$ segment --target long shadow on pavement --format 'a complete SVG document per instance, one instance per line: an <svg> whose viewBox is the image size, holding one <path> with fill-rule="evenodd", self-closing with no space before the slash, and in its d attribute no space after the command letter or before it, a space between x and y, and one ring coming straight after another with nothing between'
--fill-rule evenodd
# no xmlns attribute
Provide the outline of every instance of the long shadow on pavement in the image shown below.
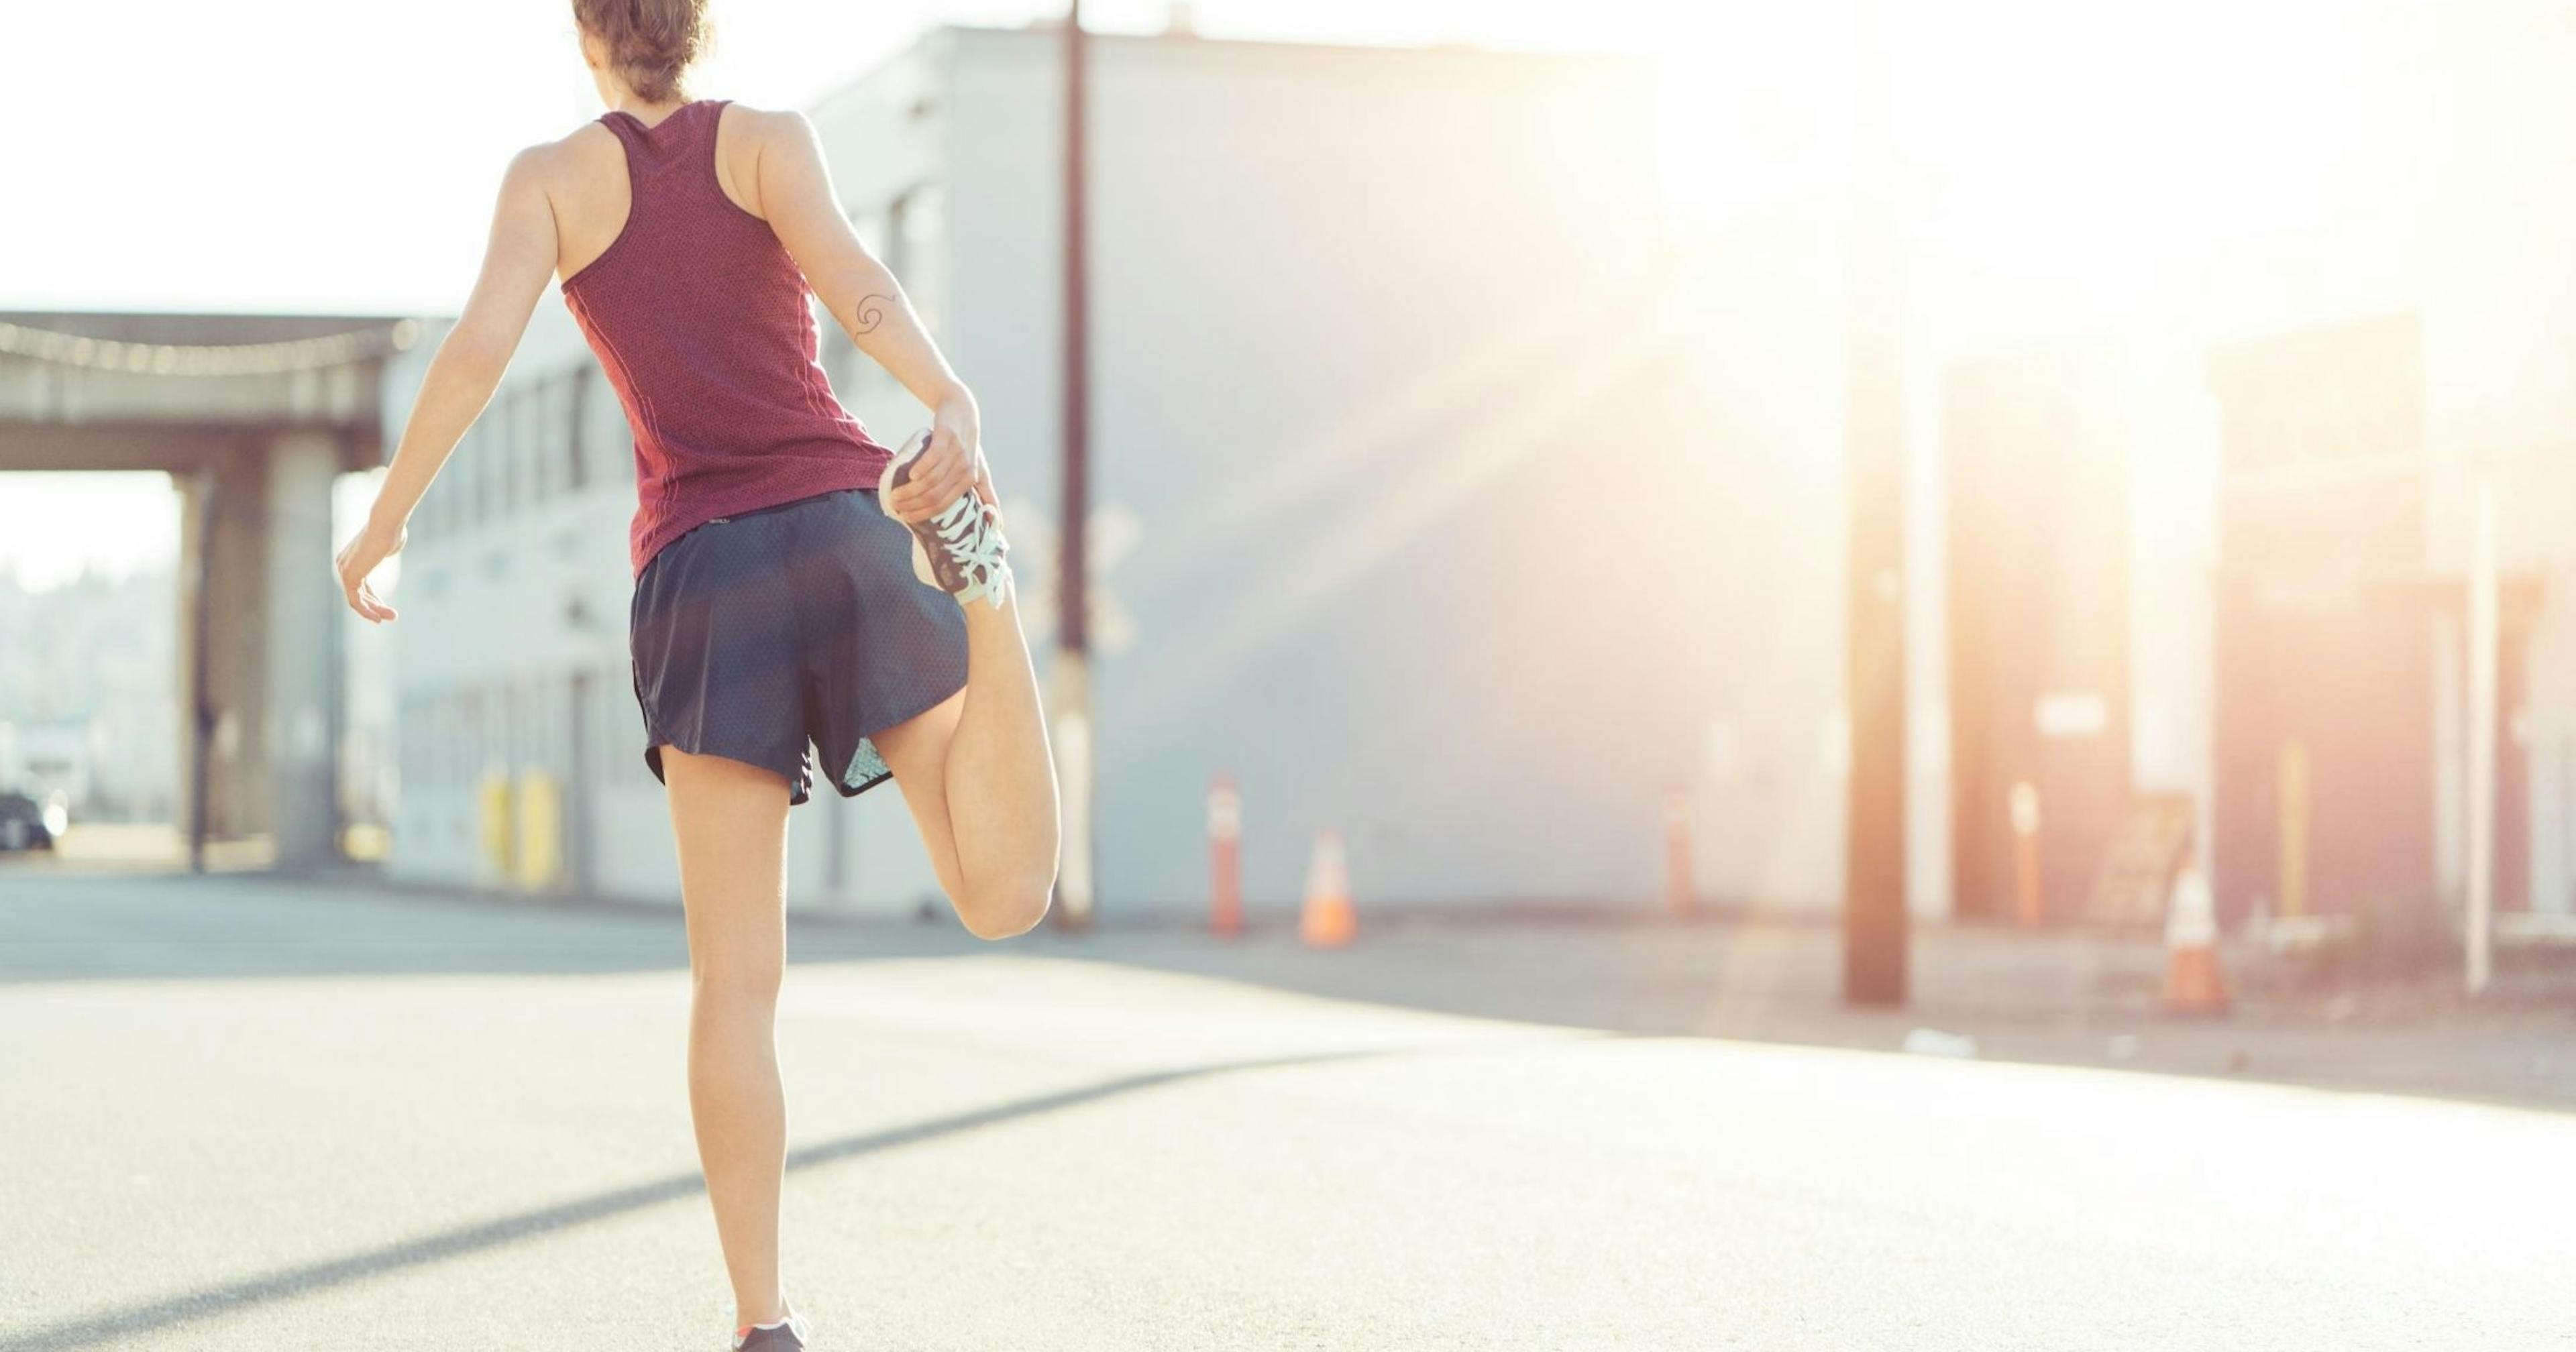
<svg viewBox="0 0 2576 1352"><path fill-rule="evenodd" d="M258 1304L292 1298L394 1270L422 1266L702 1194L703 1178L691 1171L331 1259L140 1304L82 1313L47 1326L0 1339L0 1352L46 1352L94 1346L142 1333L200 1321ZM1398 1047L1319 1053L1208 1064L1137 1074L883 1130L805 1146L789 1153L785 1167L792 1172L1187 1081L1267 1070L1412 1054L1424 1049Z"/></svg>

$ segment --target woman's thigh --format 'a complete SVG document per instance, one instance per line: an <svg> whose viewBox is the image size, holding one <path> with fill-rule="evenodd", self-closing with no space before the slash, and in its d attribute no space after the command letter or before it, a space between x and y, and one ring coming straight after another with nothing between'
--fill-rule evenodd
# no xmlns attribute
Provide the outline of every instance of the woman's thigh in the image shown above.
<svg viewBox="0 0 2576 1352"><path fill-rule="evenodd" d="M960 691L921 714L874 734L871 739L886 762L912 816L938 880L952 900L964 895L946 786L947 754L964 707L965 691Z"/></svg>
<svg viewBox="0 0 2576 1352"><path fill-rule="evenodd" d="M783 904L788 785L779 773L721 756L690 754L666 745L661 749L665 784L680 866L691 965L699 977L773 984L783 957Z"/></svg>

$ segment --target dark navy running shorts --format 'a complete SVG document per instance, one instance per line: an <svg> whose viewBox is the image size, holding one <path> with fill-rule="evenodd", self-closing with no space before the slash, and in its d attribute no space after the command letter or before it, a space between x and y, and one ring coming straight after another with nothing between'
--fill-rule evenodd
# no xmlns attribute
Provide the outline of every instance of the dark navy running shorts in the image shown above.
<svg viewBox="0 0 2576 1352"><path fill-rule="evenodd" d="M954 598L914 577L909 529L881 512L875 490L843 489L715 519L687 532L655 553L638 579L630 613L630 650L636 695L644 718L647 766L662 779L661 746L734 759L775 771L789 780L791 806L808 800L817 756L844 797L883 783L890 773L869 736L921 714L962 689L968 672L964 617Z"/></svg>

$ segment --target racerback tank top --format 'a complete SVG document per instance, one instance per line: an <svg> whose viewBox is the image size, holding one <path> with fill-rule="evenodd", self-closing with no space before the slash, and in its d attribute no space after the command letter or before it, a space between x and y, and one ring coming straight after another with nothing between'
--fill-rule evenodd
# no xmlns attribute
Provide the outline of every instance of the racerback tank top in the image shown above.
<svg viewBox="0 0 2576 1352"><path fill-rule="evenodd" d="M819 363L818 328L805 277L770 225L727 199L716 178L715 147L723 100L696 100L649 126L622 109L599 118L623 142L631 191L628 220L604 252L561 284L562 295L621 401L633 434L638 506L630 530L631 567L639 577L656 552L685 532L714 518L839 489L874 489L891 456L837 400Z"/></svg>

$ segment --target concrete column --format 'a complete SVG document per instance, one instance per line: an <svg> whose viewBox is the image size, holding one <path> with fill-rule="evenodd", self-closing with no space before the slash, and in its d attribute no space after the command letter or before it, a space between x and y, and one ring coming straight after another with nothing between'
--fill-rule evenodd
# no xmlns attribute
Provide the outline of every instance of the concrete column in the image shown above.
<svg viewBox="0 0 2576 1352"><path fill-rule="evenodd" d="M263 749L268 717L266 631L266 471L260 456L249 454L227 458L187 483L182 546L183 561L203 561L204 575L193 599L207 607L202 626L193 613L180 616L183 654L202 631L205 644L205 831L210 840L234 840L267 832L270 820ZM197 714L182 691L183 728L195 728Z"/></svg>
<svg viewBox="0 0 2576 1352"><path fill-rule="evenodd" d="M173 800L175 824L189 846L191 868L203 869L204 862L200 849L211 828L204 789L209 736L200 662L203 639L210 627L206 610L206 539L215 481L213 472L201 470L173 475L181 501L176 590L173 695L178 712L175 724L180 740Z"/></svg>
<svg viewBox="0 0 2576 1352"><path fill-rule="evenodd" d="M336 775L339 723L340 616L342 604L332 570L332 488L341 464L337 441L330 433L303 431L276 436L269 448L265 508L267 714L263 745L268 763L268 800L277 867L294 869L335 858L338 849Z"/></svg>

